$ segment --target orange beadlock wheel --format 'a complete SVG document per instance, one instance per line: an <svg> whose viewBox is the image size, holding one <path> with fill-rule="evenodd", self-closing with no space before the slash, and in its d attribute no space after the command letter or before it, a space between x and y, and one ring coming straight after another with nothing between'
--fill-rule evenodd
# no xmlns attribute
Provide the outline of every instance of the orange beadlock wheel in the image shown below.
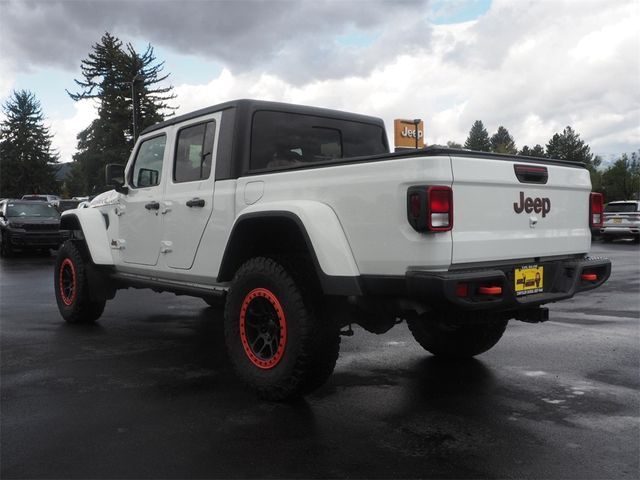
<svg viewBox="0 0 640 480"><path fill-rule="evenodd" d="M65 258L60 266L59 275L59 280L60 296L63 303L68 306L72 305L77 296L77 279L75 266L70 258Z"/></svg>
<svg viewBox="0 0 640 480"><path fill-rule="evenodd" d="M240 309L239 328L242 345L247 356L253 364L262 369L271 369L279 363L285 352L287 340L287 327L286 318L282 306L275 295L269 290L265 288L255 288L246 295Z"/></svg>

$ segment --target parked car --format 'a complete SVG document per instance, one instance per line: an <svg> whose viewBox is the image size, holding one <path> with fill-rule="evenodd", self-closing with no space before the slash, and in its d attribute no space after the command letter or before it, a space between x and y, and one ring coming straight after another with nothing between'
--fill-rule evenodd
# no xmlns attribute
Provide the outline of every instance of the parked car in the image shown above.
<svg viewBox="0 0 640 480"><path fill-rule="evenodd" d="M624 201L617 201L608 203L604 209L604 218L603 226L600 232L604 241L611 241L615 238L632 237L636 242L640 242L640 201L634 200L626 200Z"/></svg>
<svg viewBox="0 0 640 480"><path fill-rule="evenodd" d="M36 202L28 200L17 200L7 199L0 202L0 255L4 257L10 256L16 250L38 250L45 251L58 248L62 242L68 238L68 232L60 232L60 214L52 204L45 202Z"/></svg>
<svg viewBox="0 0 640 480"><path fill-rule="evenodd" d="M37 201L42 201L51 203L56 207L60 199L59 195L49 194L29 194L22 196L22 200Z"/></svg>

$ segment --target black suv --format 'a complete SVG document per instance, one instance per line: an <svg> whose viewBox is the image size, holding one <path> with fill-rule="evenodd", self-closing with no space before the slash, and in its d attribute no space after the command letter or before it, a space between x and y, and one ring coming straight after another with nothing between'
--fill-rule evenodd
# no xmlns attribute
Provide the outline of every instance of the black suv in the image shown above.
<svg viewBox="0 0 640 480"><path fill-rule="evenodd" d="M54 206L46 202L38 202L26 200L19 200L5 199L0 202L0 255L5 257L11 255L14 250L42 250L57 249L66 238L67 232L60 232L60 215Z"/></svg>

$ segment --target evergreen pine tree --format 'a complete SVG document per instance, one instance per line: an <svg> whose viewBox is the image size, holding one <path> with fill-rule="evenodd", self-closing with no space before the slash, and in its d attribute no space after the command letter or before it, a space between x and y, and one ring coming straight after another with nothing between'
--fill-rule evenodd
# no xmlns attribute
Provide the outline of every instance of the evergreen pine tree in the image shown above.
<svg viewBox="0 0 640 480"><path fill-rule="evenodd" d="M531 156L538 157L545 157L547 156L544 149L540 144L536 144L531 151Z"/></svg>
<svg viewBox="0 0 640 480"><path fill-rule="evenodd" d="M87 184L86 180L88 176L84 169L85 162L76 160L76 161L71 162L71 167L69 173L65 179L63 187L69 197L78 197L85 196L89 190ZM74 156L74 160L78 157Z"/></svg>
<svg viewBox="0 0 640 480"><path fill-rule="evenodd" d="M81 90L76 93L67 92L73 100L94 99L99 102L98 117L78 135L78 151L74 156L74 161L82 164L73 168L69 182L70 190L77 192L80 188L83 194L95 193L104 185L104 167L110 163L126 163L137 135L145 128L164 119L165 111L173 110L166 102L176 97L171 93L172 87L160 87L156 85L167 79L169 75L161 75L164 63L157 63L152 46L148 45L144 53L139 55L131 44L123 45L121 41L107 32L102 37L100 43L94 44L87 58L81 61L82 80L74 80Z"/></svg>
<svg viewBox="0 0 640 480"><path fill-rule="evenodd" d="M476 120L472 126L470 130L469 135L465 142L464 148L479 151L483 151L487 152L491 151L491 144L488 133L483 124L481 120Z"/></svg>
<svg viewBox="0 0 640 480"><path fill-rule="evenodd" d="M32 92L21 90L13 93L3 106L3 110L6 118L0 125L0 197L20 197L24 194L36 193L49 194L57 194L59 186L55 178L57 170L58 155L50 149L52 136L49 132L49 128L44 126L44 118L40 103Z"/></svg>
<svg viewBox="0 0 640 480"><path fill-rule="evenodd" d="M552 137L547 144L546 148L546 152L549 157L557 159L586 163L591 164L594 158L590 148L569 125L564 130L562 134L556 133Z"/></svg>
<svg viewBox="0 0 640 480"><path fill-rule="evenodd" d="M534 157L547 157L544 149L541 145L537 144L532 148L528 146L524 146L518 153L518 155Z"/></svg>
<svg viewBox="0 0 640 480"><path fill-rule="evenodd" d="M605 195L607 201L628 200L635 198L640 194L640 150L638 153L634 152L630 156L625 153L606 169L602 175L602 189Z"/></svg>
<svg viewBox="0 0 640 480"><path fill-rule="evenodd" d="M124 71L126 75L134 85L132 92L133 100L131 104L135 113L137 134L147 127L164 120L166 111L170 112L175 109L169 106L166 102L176 97L171 93L172 87L156 87L157 84L167 79L170 74L162 75L164 62L156 63L153 47L149 44L143 54L138 54L131 44L127 44L125 58Z"/></svg>
<svg viewBox="0 0 640 480"><path fill-rule="evenodd" d="M597 170L603 160L601 158L592 154L590 148L569 125L564 129L562 134L555 133L546 146L547 157L563 160L585 163L590 172L592 187L595 191L599 190L602 184L602 174Z"/></svg>
<svg viewBox="0 0 640 480"><path fill-rule="evenodd" d="M517 154L517 149L513 138L505 127L499 126L497 132L492 136L490 140L491 144L491 151L498 153L509 154Z"/></svg>

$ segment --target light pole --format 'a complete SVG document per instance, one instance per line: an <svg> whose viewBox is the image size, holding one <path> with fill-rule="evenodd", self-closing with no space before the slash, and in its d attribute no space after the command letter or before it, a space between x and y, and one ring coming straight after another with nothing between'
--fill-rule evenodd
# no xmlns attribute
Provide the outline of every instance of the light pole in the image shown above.
<svg viewBox="0 0 640 480"><path fill-rule="evenodd" d="M419 147L419 130L418 130L421 119L414 119L413 122L415 126L415 148L418 149Z"/></svg>
<svg viewBox="0 0 640 480"><path fill-rule="evenodd" d="M137 119L136 104L137 106L136 98L136 94L135 83L138 78L143 78L143 75L137 74L132 78L131 83L132 106L133 126L133 142L135 143L137 139L138 134L137 127Z"/></svg>

